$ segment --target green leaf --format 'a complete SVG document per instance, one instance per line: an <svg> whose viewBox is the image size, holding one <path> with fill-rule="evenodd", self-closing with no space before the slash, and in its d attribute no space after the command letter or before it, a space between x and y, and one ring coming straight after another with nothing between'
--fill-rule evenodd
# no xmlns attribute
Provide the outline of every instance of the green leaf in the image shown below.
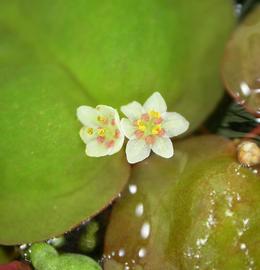
<svg viewBox="0 0 260 270"><path fill-rule="evenodd" d="M32 245L31 249L30 256L32 263L36 270L55 270L59 269L68 270L101 270L100 265L94 260L87 256L76 254L67 253L59 255L57 251L51 246L45 243L37 243Z"/></svg>
<svg viewBox="0 0 260 270"><path fill-rule="evenodd" d="M113 210L106 236L105 249L105 269L122 270L126 264L135 269L177 269L213 269L234 270L247 268L258 269L260 265L260 252L258 246L260 238L259 230L260 222L260 189L259 176L253 170L241 167L234 158L235 150L233 143L217 136L203 136L189 139L175 144L176 155L171 159L167 160L154 156L142 163L134 167L128 189L124 193L121 200L117 202Z"/></svg>
<svg viewBox="0 0 260 270"><path fill-rule="evenodd" d="M222 68L223 80L229 93L241 104L245 106L249 111L259 117L260 115L260 42L260 5L258 4L255 8L241 23L228 43L225 52L224 62Z"/></svg>
<svg viewBox="0 0 260 270"><path fill-rule="evenodd" d="M123 151L111 157L99 158L88 158L85 154L85 146L79 137L79 132L81 125L76 118L76 108L82 104L92 104L91 100L85 95L77 81L73 79L67 71L59 65L46 61L43 56L40 60L32 48L28 47L13 33L6 36L5 42L1 42L1 61L5 57L10 57L10 63L0 64L0 81L1 87L0 112L0 132L1 136L0 145L0 210L1 214L0 225L0 243L10 245L20 243L38 241L62 234L107 206L111 201L122 189L128 178L129 167L125 160ZM2 29L2 33L7 30Z"/></svg>
<svg viewBox="0 0 260 270"><path fill-rule="evenodd" d="M221 0L214 0L192 3L181 0L173 2L157 0L101 1L93 1L77 0L70 3L62 1L4 0L0 4L0 77L1 89L0 108L1 112L0 169L0 243L7 244L39 241L62 233L99 211L120 191L128 177L128 168L121 153L109 158L90 159L85 156L83 144L78 137L79 125L75 118L75 109L81 104L96 105L101 103L117 107L133 100L144 101L153 91L158 90L164 95L169 105L169 109L182 113L191 123L191 130L198 126L214 108L222 93L217 73L220 56L227 36L233 23L233 13L231 1Z"/></svg>
<svg viewBox="0 0 260 270"><path fill-rule="evenodd" d="M208 115L214 109L222 94L222 89L219 78L219 65L224 45L234 21L233 2L224 0L197 1L193 3L189 1L178 0L173 2L164 0L145 0L109 1L77 0L72 3L66 3L62 0L53 0L37 1L32 0L14 1L5 0L2 5L1 16L6 23L16 29L27 42L31 42L41 51L48 51L55 60L71 72L76 79L81 83L88 95L94 97L99 104L109 104L117 108L134 100L144 102L152 92L159 91L165 97L170 109L183 114L191 123L190 131L197 127Z"/></svg>

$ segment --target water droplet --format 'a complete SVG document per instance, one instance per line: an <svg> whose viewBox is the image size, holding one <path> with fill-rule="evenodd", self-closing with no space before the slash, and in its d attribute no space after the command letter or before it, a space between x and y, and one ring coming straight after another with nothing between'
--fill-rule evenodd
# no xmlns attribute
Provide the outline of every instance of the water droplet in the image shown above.
<svg viewBox="0 0 260 270"><path fill-rule="evenodd" d="M133 184L130 184L129 187L129 191L131 194L135 194L137 191L137 186Z"/></svg>
<svg viewBox="0 0 260 270"><path fill-rule="evenodd" d="M124 257L125 255L125 250L123 248L118 251L118 256L120 257Z"/></svg>
<svg viewBox="0 0 260 270"><path fill-rule="evenodd" d="M241 243L240 245L240 249L243 250L247 249L246 248L246 244L245 243Z"/></svg>
<svg viewBox="0 0 260 270"><path fill-rule="evenodd" d="M141 231L140 233L142 238L145 239L147 239L149 237L150 233L150 224L149 222L145 222L142 226Z"/></svg>
<svg viewBox="0 0 260 270"><path fill-rule="evenodd" d="M138 253L138 255L141 259L142 258L146 256L146 249L145 248L141 248Z"/></svg>
<svg viewBox="0 0 260 270"><path fill-rule="evenodd" d="M136 216L140 217L141 216L142 216L144 211L144 207L142 203L139 203L136 207L135 212Z"/></svg>

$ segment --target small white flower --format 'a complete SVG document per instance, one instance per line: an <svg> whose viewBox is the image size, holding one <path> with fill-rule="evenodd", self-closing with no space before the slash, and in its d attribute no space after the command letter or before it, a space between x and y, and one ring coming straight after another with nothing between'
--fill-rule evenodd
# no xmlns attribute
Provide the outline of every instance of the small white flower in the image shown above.
<svg viewBox="0 0 260 270"><path fill-rule="evenodd" d="M129 140L126 147L126 152L128 163L136 163L143 160L149 156L152 150L155 153L165 158L169 158L173 156L174 152L172 143L170 137L176 136L186 131L189 126L189 122L181 115L175 112L167 112L167 106L162 96L158 92L154 92L146 101L143 106L139 103L135 101L126 105L121 107L121 111L128 117L121 120L121 127L124 134Z"/></svg>
<svg viewBox="0 0 260 270"><path fill-rule="evenodd" d="M95 108L88 106L82 106L78 107L77 112L77 116L80 121L84 126L80 129L80 136L83 141L86 145L86 154L91 157L98 157L115 154L117 152L122 148L124 140L124 136L121 130L120 125L120 121L118 113L114 108L104 105L99 105Z"/></svg>

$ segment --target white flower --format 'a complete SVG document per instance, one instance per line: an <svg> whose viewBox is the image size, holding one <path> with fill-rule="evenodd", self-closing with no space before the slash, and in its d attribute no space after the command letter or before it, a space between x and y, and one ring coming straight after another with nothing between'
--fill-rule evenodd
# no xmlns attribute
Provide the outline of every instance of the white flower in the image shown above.
<svg viewBox="0 0 260 270"><path fill-rule="evenodd" d="M124 136L121 130L120 125L120 121L119 116L117 111L111 107L104 105L99 105L95 108L88 106L82 106L78 107L77 112L77 116L80 121L84 125L80 131L80 136L86 145L86 155L93 157L99 157L113 154L119 151L122 147L124 140Z"/></svg>
<svg viewBox="0 0 260 270"><path fill-rule="evenodd" d="M181 115L175 112L167 112L167 106L162 96L158 92L154 92L146 101L143 106L139 103L135 101L126 105L121 107L121 111L128 117L121 120L121 127L124 134L129 140L126 147L126 152L128 163L136 163L143 160L149 156L152 150L155 153L165 158L169 158L173 156L174 152L172 143L170 137L176 136L186 131L189 126L189 122Z"/></svg>

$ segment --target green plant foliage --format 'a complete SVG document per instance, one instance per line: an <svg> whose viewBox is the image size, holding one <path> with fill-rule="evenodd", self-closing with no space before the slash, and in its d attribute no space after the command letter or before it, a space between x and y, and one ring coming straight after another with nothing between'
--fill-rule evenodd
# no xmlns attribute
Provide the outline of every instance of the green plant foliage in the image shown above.
<svg viewBox="0 0 260 270"><path fill-rule="evenodd" d="M100 228L98 222L94 221L92 221L86 225L86 230L82 235L80 238L79 243L79 248L81 252L87 253L91 252L96 248L97 244L97 234Z"/></svg>
<svg viewBox="0 0 260 270"><path fill-rule="evenodd" d="M232 1L221 0L197 1L193 3L189 1L143 0L111 1L77 0L67 4L62 0L53 1L49 0L42 1L26 0L3 0L1 4L2 16L5 23L16 29L26 41L32 43L39 49L40 53L48 51L50 57L71 73L82 85L87 95L94 97L99 104L109 104L118 108L122 105L135 100L142 102L154 91L160 91L167 101L171 110L177 111L185 116L191 123L191 130L198 126L207 116L212 111L222 94L222 88L219 81L219 64L224 45L234 21Z"/></svg>
<svg viewBox="0 0 260 270"><path fill-rule="evenodd" d="M247 16L241 23L226 46L224 61L222 71L224 82L228 90L233 97L242 104L252 113L259 117L260 115L260 38L260 3Z"/></svg>
<svg viewBox="0 0 260 270"><path fill-rule="evenodd" d="M124 185L128 177L128 167L121 153L109 158L93 159L87 158L84 153L84 146L78 137L79 125L75 117L75 109L82 104L95 105L103 103L118 107L135 99L143 102L153 91L158 90L163 94L172 110L182 113L191 123L191 130L198 126L215 106L222 93L218 77L218 66L224 43L233 23L232 1L216 0L193 2L180 0L172 2L164 0L98 1L77 0L69 3L64 1L2 0L0 4L0 82L1 86L0 101L0 180L0 244L13 244L38 241L59 235L99 211L112 200Z"/></svg>
<svg viewBox="0 0 260 270"><path fill-rule="evenodd" d="M175 144L176 155L170 160L161 159L155 156L134 167L128 189L123 195L121 200L114 207L106 236L105 251L105 269L121 270L127 265L136 269L165 269L169 270L212 269L233 270L251 268L259 269L260 265L259 234L260 218L260 188L259 175L251 169L241 167L234 158L235 154L235 149L232 142L216 136L203 136L189 139Z"/></svg>
<svg viewBox="0 0 260 270"><path fill-rule="evenodd" d="M56 270L60 269L65 270L101 270L101 267L94 260L89 257L83 255L73 254L68 253L66 254L59 255L57 251L51 246L45 243L38 243L32 245L31 250L31 254L30 256L32 263L36 270Z"/></svg>
<svg viewBox="0 0 260 270"><path fill-rule="evenodd" d="M123 152L113 156L98 159L86 157L84 144L79 137L79 131L81 124L76 120L75 112L78 105L91 102L74 79L70 77L64 69L57 65L49 63L35 53L32 48L28 47L14 34L9 34L9 46L1 45L5 52L1 58L10 57L12 65L1 65L0 81L1 87L1 93L0 106L1 110L0 119L1 124L0 157L0 199L0 210L1 214L0 225L0 243L9 245L18 243L38 241L61 234L102 209L119 193L127 181L129 168L125 160ZM24 54L15 55L19 47ZM13 39L17 43L12 43Z"/></svg>

